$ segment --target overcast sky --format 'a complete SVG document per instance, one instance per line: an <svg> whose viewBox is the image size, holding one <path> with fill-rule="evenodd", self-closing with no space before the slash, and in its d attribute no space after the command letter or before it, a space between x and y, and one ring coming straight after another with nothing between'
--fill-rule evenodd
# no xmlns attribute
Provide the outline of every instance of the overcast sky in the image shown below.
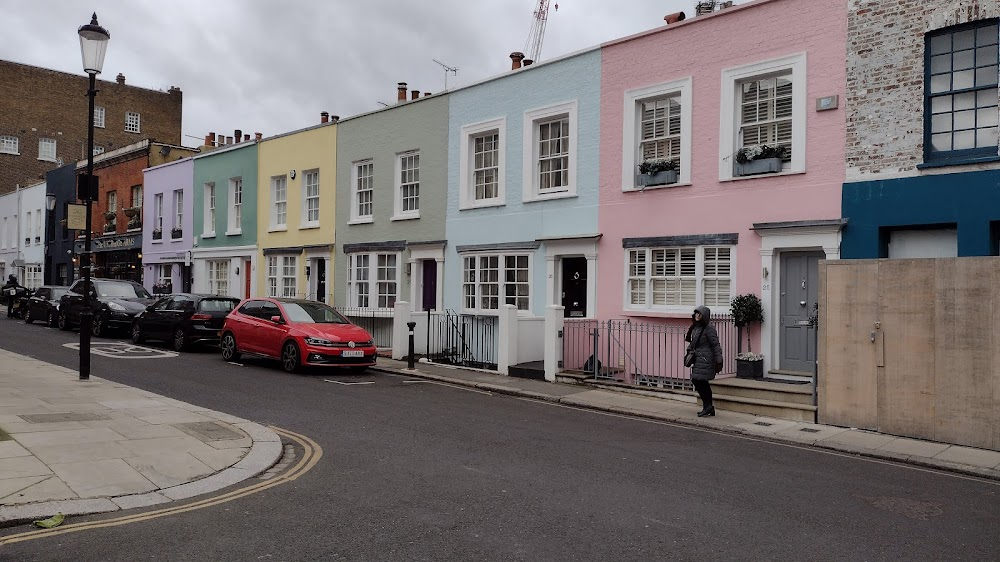
<svg viewBox="0 0 1000 562"><path fill-rule="evenodd" d="M510 51L523 51L538 0L169 0L0 0L6 36L0 44L1 59L82 74L77 30L94 11L111 36L101 79L113 80L120 71L132 85L165 90L174 84L184 91L183 144L196 147L207 132L259 131L268 136L318 123L321 110L345 117L380 108L379 102L394 103L397 82L407 82L412 89L437 93L444 89L445 72L433 59L460 70L447 78L450 89L510 70ZM552 1L541 60L549 59L613 39L664 25L663 15L681 10L693 18L696 0L560 0L557 12Z"/></svg>

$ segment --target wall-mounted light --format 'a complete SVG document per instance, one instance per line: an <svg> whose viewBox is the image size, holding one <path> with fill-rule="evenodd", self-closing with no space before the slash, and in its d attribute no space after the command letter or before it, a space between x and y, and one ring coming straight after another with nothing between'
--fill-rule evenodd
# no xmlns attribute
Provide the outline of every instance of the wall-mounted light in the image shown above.
<svg viewBox="0 0 1000 562"><path fill-rule="evenodd" d="M765 279L767 279L769 274L768 268L767 267L763 267L762 270L762 277Z"/></svg>
<svg viewBox="0 0 1000 562"><path fill-rule="evenodd" d="M240 274L240 268L237 266L235 269L235 274L238 275Z"/></svg>
<svg viewBox="0 0 1000 562"><path fill-rule="evenodd" d="M408 262L407 263L405 268L405 272L407 276L410 276L411 274L412 267L412 263Z"/></svg>
<svg viewBox="0 0 1000 562"><path fill-rule="evenodd" d="M307 265L306 267L305 265L305 274L307 278L309 278L311 273L311 267Z"/></svg>
<svg viewBox="0 0 1000 562"><path fill-rule="evenodd" d="M296 170L292 169L289 173L290 179L292 179L294 180L296 176Z"/></svg>

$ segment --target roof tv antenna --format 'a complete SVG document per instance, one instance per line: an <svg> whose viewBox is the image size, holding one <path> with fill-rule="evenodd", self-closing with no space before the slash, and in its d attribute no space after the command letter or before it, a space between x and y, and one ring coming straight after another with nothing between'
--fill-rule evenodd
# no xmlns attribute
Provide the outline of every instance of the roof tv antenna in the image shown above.
<svg viewBox="0 0 1000 562"><path fill-rule="evenodd" d="M431 59L443 68L445 77L444 88L446 90L448 89L447 82L448 81L447 77L449 72L456 76L459 69L456 67L451 67L435 59Z"/></svg>

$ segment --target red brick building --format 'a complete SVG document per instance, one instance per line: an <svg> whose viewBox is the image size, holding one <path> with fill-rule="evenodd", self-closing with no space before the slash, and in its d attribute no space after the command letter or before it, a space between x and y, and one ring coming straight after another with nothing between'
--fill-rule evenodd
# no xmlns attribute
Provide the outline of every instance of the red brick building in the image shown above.
<svg viewBox="0 0 1000 562"><path fill-rule="evenodd" d="M78 75L0 60L0 81L6 90L0 100L0 194L13 191L18 184L23 185L45 178L45 173L65 163L86 158L88 101L86 94L89 78L81 71ZM98 80L95 116L95 153L109 152L148 139L178 146L182 144L182 91L174 86L166 92L127 85L123 74L118 74L117 82Z"/></svg>

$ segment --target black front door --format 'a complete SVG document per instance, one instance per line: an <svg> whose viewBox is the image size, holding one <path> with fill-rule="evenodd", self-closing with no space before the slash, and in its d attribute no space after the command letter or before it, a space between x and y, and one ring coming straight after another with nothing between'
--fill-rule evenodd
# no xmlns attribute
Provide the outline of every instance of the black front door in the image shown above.
<svg viewBox="0 0 1000 562"><path fill-rule="evenodd" d="M431 259L429 260L422 260L422 304L423 310L436 310L437 278L437 264L436 260Z"/></svg>
<svg viewBox="0 0 1000 562"><path fill-rule="evenodd" d="M316 298L318 302L325 302L326 286L326 261L323 257L316 260L317 279Z"/></svg>
<svg viewBox="0 0 1000 562"><path fill-rule="evenodd" d="M587 259L582 257L563 257L562 262L562 304L565 317L585 317L587 313Z"/></svg>

